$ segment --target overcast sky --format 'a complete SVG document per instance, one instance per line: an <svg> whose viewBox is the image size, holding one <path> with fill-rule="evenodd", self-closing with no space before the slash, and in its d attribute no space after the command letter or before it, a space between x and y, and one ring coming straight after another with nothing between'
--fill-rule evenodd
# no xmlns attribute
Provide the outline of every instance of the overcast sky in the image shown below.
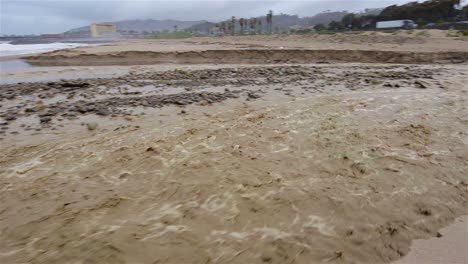
<svg viewBox="0 0 468 264"><path fill-rule="evenodd" d="M410 0L321 0L283 1L265 0L261 1L249 0L181 0L164 1L158 0L64 0L0 0L0 34L27 34L60 33L76 27L85 26L93 22L107 22L131 19L166 19L189 20L207 20L216 22L227 18L233 15L237 17L250 17L263 15L270 9L277 13L296 14L300 16L311 16L326 10L337 11L358 11L369 8L383 7L394 4L403 4Z"/></svg>

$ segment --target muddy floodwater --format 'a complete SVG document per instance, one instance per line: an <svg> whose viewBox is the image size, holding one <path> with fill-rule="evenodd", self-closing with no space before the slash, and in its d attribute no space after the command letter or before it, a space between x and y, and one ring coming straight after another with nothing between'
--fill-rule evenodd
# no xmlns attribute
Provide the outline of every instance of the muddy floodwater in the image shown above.
<svg viewBox="0 0 468 264"><path fill-rule="evenodd" d="M467 65L319 64L318 65L202 66L178 69L175 65L158 71L148 66L114 78L68 80L1 85L0 180L0 263L61 263L65 262L102 263L388 263L408 254L412 239L435 237L438 230L460 216L468 213L468 110Z"/></svg>

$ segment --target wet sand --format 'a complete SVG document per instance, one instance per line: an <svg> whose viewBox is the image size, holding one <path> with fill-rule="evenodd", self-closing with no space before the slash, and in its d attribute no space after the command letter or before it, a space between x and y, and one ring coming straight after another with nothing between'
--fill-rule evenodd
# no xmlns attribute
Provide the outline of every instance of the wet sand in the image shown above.
<svg viewBox="0 0 468 264"><path fill-rule="evenodd" d="M468 217L465 216L455 220L455 222L449 226L439 231L440 237L428 239L429 240L417 240L413 242L412 249L408 256L399 261L395 262L395 264L438 264L442 263L451 264L463 264L468 263Z"/></svg>

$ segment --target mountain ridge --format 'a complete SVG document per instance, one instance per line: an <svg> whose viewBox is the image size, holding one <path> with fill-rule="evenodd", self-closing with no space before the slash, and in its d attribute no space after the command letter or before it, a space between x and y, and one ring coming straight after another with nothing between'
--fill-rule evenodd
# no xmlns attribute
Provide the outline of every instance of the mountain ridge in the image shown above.
<svg viewBox="0 0 468 264"><path fill-rule="evenodd" d="M124 20L112 22L101 22L104 23L111 23L116 25L119 31L132 31L130 30L141 32L147 31L148 32L156 31L173 30L175 25L180 30L182 30L201 23L208 22L204 20L190 21L185 21L169 19L164 20L146 19L137 19L133 20ZM89 26L85 26L76 28L66 31L65 33L76 33L89 32L90 30Z"/></svg>

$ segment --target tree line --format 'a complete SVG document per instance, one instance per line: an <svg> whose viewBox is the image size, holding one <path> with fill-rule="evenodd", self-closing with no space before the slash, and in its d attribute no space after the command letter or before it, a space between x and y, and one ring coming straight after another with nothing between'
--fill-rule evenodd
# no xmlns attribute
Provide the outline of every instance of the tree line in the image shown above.
<svg viewBox="0 0 468 264"><path fill-rule="evenodd" d="M240 34L244 34L247 31L251 33L256 33L260 34L264 33L263 21L262 18L256 18L256 17L248 19L244 18L240 18L238 19L233 15L230 20L221 22L215 25L218 30L224 34L229 34L233 35L236 34L236 28L238 28ZM270 10L265 16L266 28L267 33L273 33L273 11Z"/></svg>
<svg viewBox="0 0 468 264"><path fill-rule="evenodd" d="M468 19L468 6L461 7L461 0L429 0L421 3L417 2L412 2L400 6L396 5L388 6L378 15L362 15L351 13L344 16L341 21L333 21L328 26L321 24L315 26L315 30L325 30L325 29L337 31L348 29L359 30L372 29L376 27L376 23L380 21L399 20L409 19L415 21L419 26L424 26L430 23L455 22Z"/></svg>

